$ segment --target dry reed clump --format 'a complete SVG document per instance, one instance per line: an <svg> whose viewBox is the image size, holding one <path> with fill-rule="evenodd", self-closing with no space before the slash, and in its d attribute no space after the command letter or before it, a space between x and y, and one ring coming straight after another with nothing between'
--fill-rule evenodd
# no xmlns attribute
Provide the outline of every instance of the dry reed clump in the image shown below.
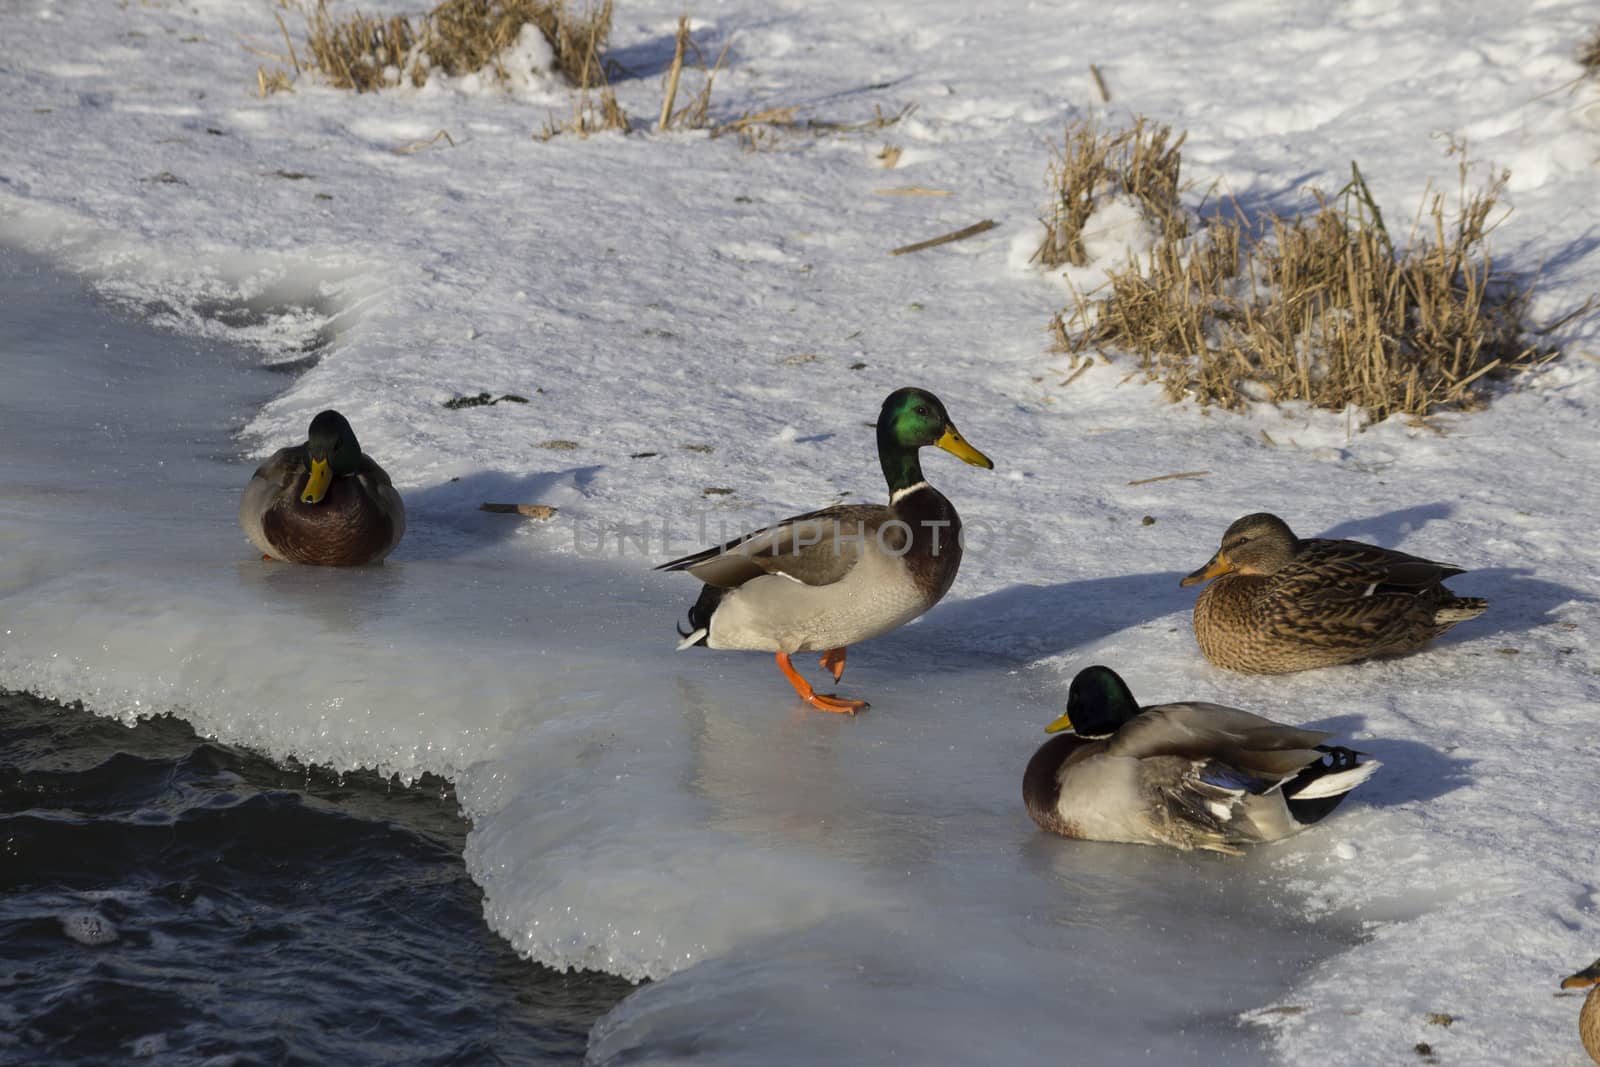
<svg viewBox="0 0 1600 1067"><path fill-rule="evenodd" d="M1068 128L1061 155L1051 164L1049 182L1053 200L1044 219L1045 236L1033 259L1049 269L1064 265L1085 266L1088 259L1082 243L1083 226L1103 196L1120 190L1133 198L1166 242L1177 241L1188 235L1189 223L1180 201L1181 149L1186 133L1173 138L1171 129L1138 116L1132 128L1116 133L1103 132L1091 123L1078 123Z"/></svg>
<svg viewBox="0 0 1600 1067"><path fill-rule="evenodd" d="M1455 221L1446 221L1443 195L1432 194L1418 211L1409 243L1397 249L1359 169L1333 202L1321 197L1309 216L1268 217L1260 236L1252 236L1238 219L1214 219L1191 239L1169 233L1144 260L1109 271L1106 292L1093 301L1081 295L1053 321L1058 350L1078 355L1115 348L1132 352L1152 378L1163 381L1168 395L1236 409L1253 400L1302 401L1338 411L1355 404L1377 421L1396 413L1421 416L1441 407L1473 408L1484 403L1484 382L1539 364L1556 354L1525 341L1525 294L1495 271L1483 244L1507 176L1497 175L1482 189L1470 190L1464 161Z"/></svg>
<svg viewBox="0 0 1600 1067"><path fill-rule="evenodd" d="M1600 76L1600 27L1597 27L1590 35L1580 51L1578 61L1586 77Z"/></svg>
<svg viewBox="0 0 1600 1067"><path fill-rule="evenodd" d="M385 72L389 67L404 70L418 35L406 16L393 16L386 19L369 17L358 12L343 19L334 19L328 12L325 3L320 0L316 8L308 14L307 44L313 63L335 87L364 92L379 89L388 84Z"/></svg>
<svg viewBox="0 0 1600 1067"><path fill-rule="evenodd" d="M444 0L425 17L427 29L418 45L434 65L453 75L493 68L503 81L507 77L498 56L515 43L524 25L535 25L554 51L556 67L572 85L587 89L605 83L602 56L609 34L613 11L611 0L605 0L582 15L575 14L563 0Z"/></svg>
<svg viewBox="0 0 1600 1067"><path fill-rule="evenodd" d="M610 30L613 2L604 0L580 13L563 0L444 0L423 16L375 18L356 13L338 19L329 14L325 0L308 13L307 43L314 62L335 87L367 92L395 83L397 73L420 87L433 69L456 77L489 69L502 81L509 80L501 56L516 43L525 25L536 26L552 48L557 69L574 85L585 90L606 84L602 56Z"/></svg>

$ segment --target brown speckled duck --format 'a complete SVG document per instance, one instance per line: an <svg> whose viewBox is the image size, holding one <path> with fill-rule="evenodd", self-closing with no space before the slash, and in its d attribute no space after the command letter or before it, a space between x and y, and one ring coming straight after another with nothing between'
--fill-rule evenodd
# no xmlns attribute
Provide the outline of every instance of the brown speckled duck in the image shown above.
<svg viewBox="0 0 1600 1067"><path fill-rule="evenodd" d="M1217 666L1246 673L1280 673L1348 663L1367 658L1408 652L1487 610L1486 600L1456 596L1441 583L1462 569L1350 540L1298 539L1280 517L1260 512L1236 520L1225 532L1219 549L1206 565L1182 579L1183 586L1210 581L1197 600L1193 614L1196 639L1204 655Z"/></svg>
<svg viewBox="0 0 1600 1067"><path fill-rule="evenodd" d="M327 410L312 419L306 443L281 449L256 470L241 499L239 520L247 536L265 558L297 563L345 566L380 562L397 546L405 530L405 508L387 473L363 452L347 420L337 411Z"/></svg>
<svg viewBox="0 0 1600 1067"><path fill-rule="evenodd" d="M1579 1034L1585 1049L1595 1063L1600 1063L1600 959L1583 970L1564 979L1561 984L1561 989L1590 989L1579 1013Z"/></svg>
<svg viewBox="0 0 1600 1067"><path fill-rule="evenodd" d="M1080 671L1070 686L1066 713L1046 727L1047 733L1074 730L1044 743L1030 760L1023 778L1023 798L1029 814L1040 828L1072 838L1157 845L1234 854L1244 845L1279 840L1321 820L1381 765L1350 749L1323 743L1334 735L1277 723L1246 711L1211 703L1183 702L1139 708L1123 679L1104 665Z"/></svg>

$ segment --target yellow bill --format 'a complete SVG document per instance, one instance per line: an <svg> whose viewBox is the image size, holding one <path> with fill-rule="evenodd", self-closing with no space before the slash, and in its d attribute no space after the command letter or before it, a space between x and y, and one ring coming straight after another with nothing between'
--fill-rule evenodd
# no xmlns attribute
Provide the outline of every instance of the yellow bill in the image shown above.
<svg viewBox="0 0 1600 1067"><path fill-rule="evenodd" d="M1600 959L1594 964L1579 972L1564 979L1561 984L1560 989L1579 989L1592 987L1600 983Z"/></svg>
<svg viewBox="0 0 1600 1067"><path fill-rule="evenodd" d="M967 443L953 425L947 423L941 437L934 444L969 464L987 469L993 469L993 463L987 457Z"/></svg>
<svg viewBox="0 0 1600 1067"><path fill-rule="evenodd" d="M311 472L301 498L304 503L316 504L321 502L329 489L332 479L331 467L328 458L311 461Z"/></svg>
<svg viewBox="0 0 1600 1067"><path fill-rule="evenodd" d="M1214 578L1230 573L1234 570L1234 566L1220 550L1206 565L1181 579L1180 585L1185 587L1208 581Z"/></svg>
<svg viewBox="0 0 1600 1067"><path fill-rule="evenodd" d="M1074 728L1070 718L1069 714L1065 713L1045 727L1045 732L1050 733L1055 733Z"/></svg>

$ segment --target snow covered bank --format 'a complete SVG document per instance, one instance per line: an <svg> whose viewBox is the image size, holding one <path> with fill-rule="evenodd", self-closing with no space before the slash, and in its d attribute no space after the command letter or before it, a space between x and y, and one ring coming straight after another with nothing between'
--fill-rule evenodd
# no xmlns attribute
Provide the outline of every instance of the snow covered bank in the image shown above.
<svg viewBox="0 0 1600 1067"><path fill-rule="evenodd" d="M1471 138L1474 158L1511 167L1514 212L1494 237L1501 264L1542 271L1534 315L1549 321L1597 289L1594 91L1559 92L1591 13L1583 5L1355 4L1327 12L1236 2L1175 17L1165 3L970 14L960 5L733 5L700 15L705 41L735 40L719 90L729 112L800 102L838 120L917 103L913 116L878 135L800 140L758 155L697 135L531 139L566 97L430 89L354 97L308 86L259 101L238 35L270 47L273 8L203 0L185 7L40 4L0 14L0 39L20 43L0 69L0 240L30 248L179 331L122 367L123 337L12 361L3 416L0 679L126 716L175 708L226 740L329 763L452 773L476 825L469 857L496 929L540 960L675 977L629 1000L596 1032L595 1058L764 1059L790 1040L798 1061L881 1048L960 1063L981 1047L1013 1060L1060 1060L1066 1047L1102 1063L1185 1049L1201 1063L1248 1050L1231 1019L1256 1007L1283 1062L1388 1063L1425 1040L1451 1063L1579 1062L1570 1001L1551 997L1558 977L1594 957L1596 603L1597 318L1586 313L1559 331L1569 356L1478 414L1356 431L1328 413L1205 414L1100 366L1066 387L1043 330L1062 289L1024 268L1050 147L1068 117L1100 109L1086 65L1105 71L1115 117L1138 110L1188 132L1186 173L1254 203L1292 210L1304 184L1336 187L1356 157L1384 205L1404 214L1452 165L1438 131ZM607 526L744 527L838 498L882 495L866 422L898 384L933 388L996 472L930 459L927 473L994 542L969 556L950 599L923 621L854 652L845 687L875 703L855 722L799 712L763 657L669 652L693 584L647 571L672 552L585 551ZM1347 733L1386 766L1324 829L1236 864L1041 840L1016 798L1022 766L1077 668L1111 663L1145 699L1208 698ZM1247 679L1211 670L1193 648L1179 576L1206 560L1228 520L1264 507L1306 533L1362 537L1475 569L1452 585L1493 607L1421 657L1287 678ZM413 527L389 567L358 576L271 568L252 560L231 515L252 456L300 435L313 412L341 407L407 496ZM649 116L677 10L650 2L619 10L614 52L643 75L617 86L630 113ZM1287 974L1348 928L1304 929L1305 900L1371 935L1282 990ZM967 242L892 260L886 250L987 217L1001 227ZM544 527L475 511L485 499L557 504L562 516ZM185 333L241 340L292 378L190 346ZM1170 931L1225 916L1215 950L1183 950ZM530 401L452 410L443 401L484 391ZM879 195L904 184L952 191L950 198ZM875 160L885 140L907 149L893 172ZM445 128L456 144L395 154ZM1129 485L1190 469L1207 476Z"/></svg>

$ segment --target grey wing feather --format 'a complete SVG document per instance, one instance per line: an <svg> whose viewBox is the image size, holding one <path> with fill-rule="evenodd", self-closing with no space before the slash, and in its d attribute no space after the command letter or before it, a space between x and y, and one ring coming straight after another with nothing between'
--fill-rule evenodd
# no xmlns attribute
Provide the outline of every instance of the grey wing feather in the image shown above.
<svg viewBox="0 0 1600 1067"><path fill-rule="evenodd" d="M389 543L391 550L399 543L406 529L406 519L403 501L386 471L363 452L356 474L385 514L389 517L393 525L393 534Z"/></svg>
<svg viewBox="0 0 1600 1067"><path fill-rule="evenodd" d="M793 517L715 547L660 565L656 570L686 570L706 584L732 589L762 574L782 574L808 585L823 586L839 581L854 566L867 542L878 537L879 527L893 515L887 507L872 505L838 505Z"/></svg>
<svg viewBox="0 0 1600 1067"><path fill-rule="evenodd" d="M1214 781L1214 764L1172 756L1159 756L1143 761L1140 766L1140 782L1144 795L1147 825L1155 837L1176 847L1187 849L1197 848L1237 855L1234 844L1244 839L1232 825L1238 804L1250 790L1244 783Z"/></svg>
<svg viewBox="0 0 1600 1067"><path fill-rule="evenodd" d="M279 449L256 469L252 479L261 479L276 487L288 489L293 487L298 476L308 469L304 445L286 447Z"/></svg>
<svg viewBox="0 0 1600 1067"><path fill-rule="evenodd" d="M1281 781L1322 757L1316 746L1335 736L1330 733L1287 726L1249 712L1220 705L1196 702L1168 704L1147 708L1120 729L1107 747L1111 754L1143 759L1161 756L1179 756L1199 762L1215 761L1247 774Z"/></svg>
<svg viewBox="0 0 1600 1067"><path fill-rule="evenodd" d="M383 468L363 452L360 459L356 473L370 486L376 488L383 487L392 489L392 480Z"/></svg>

